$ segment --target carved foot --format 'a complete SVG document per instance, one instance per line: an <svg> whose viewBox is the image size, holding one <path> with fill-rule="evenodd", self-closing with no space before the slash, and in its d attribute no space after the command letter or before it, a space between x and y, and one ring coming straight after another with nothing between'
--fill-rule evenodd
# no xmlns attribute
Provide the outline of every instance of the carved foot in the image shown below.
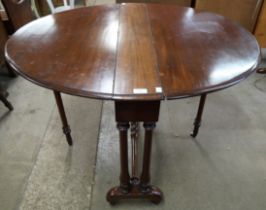
<svg viewBox="0 0 266 210"><path fill-rule="evenodd" d="M106 197L108 202L112 205L116 204L119 201L123 199L145 199L150 201L155 204L159 204L161 201L163 197L163 193L162 192L159 188L152 186L149 185L149 186L142 187L139 183L139 181L138 180L137 183L131 183L129 191L126 191L119 186L117 187L115 187L109 190ZM134 182L136 182L136 181L135 179Z"/></svg>

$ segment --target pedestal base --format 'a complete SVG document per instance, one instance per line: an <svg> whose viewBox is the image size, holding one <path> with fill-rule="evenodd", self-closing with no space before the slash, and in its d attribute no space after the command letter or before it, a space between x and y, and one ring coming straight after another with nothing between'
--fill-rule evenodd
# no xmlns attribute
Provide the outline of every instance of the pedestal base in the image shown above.
<svg viewBox="0 0 266 210"><path fill-rule="evenodd" d="M109 192L107 194L107 201L112 205L116 204L119 200L126 199L146 199L150 201L155 204L159 204L161 202L163 195L162 191L158 188L153 186L148 186L142 187L138 180L138 178L136 182L136 179L129 187L129 189L125 189L119 186L113 188L109 190Z"/></svg>
<svg viewBox="0 0 266 210"><path fill-rule="evenodd" d="M158 120L160 104L160 101L137 101L133 102L123 101L117 101L115 104L117 127L119 131L120 151L120 162L121 170L119 180L120 178L120 186L112 188L107 194L107 200L110 204L114 204L123 199L146 199L156 204L160 203L163 195L160 189L149 185L150 179L150 161L152 142L152 133ZM138 148L139 126L139 122L143 122L143 126L145 130L144 150L143 155L142 171L140 175L138 172ZM131 136L132 171L130 177L128 166L128 130L130 128Z"/></svg>

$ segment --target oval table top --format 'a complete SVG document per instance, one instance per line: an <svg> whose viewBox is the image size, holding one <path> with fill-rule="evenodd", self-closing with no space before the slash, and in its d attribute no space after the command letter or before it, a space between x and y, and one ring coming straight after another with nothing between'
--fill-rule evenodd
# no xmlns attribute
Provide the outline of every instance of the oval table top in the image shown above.
<svg viewBox="0 0 266 210"><path fill-rule="evenodd" d="M41 86L68 94L94 98L120 100L155 100L172 99L192 96L219 90L238 83L254 71L260 60L260 49L253 35L238 25L221 16L207 12L202 12L189 8L172 5L154 4L114 4L76 9L44 17L27 24L16 32L7 42L5 54L8 63L20 74L27 79Z"/></svg>

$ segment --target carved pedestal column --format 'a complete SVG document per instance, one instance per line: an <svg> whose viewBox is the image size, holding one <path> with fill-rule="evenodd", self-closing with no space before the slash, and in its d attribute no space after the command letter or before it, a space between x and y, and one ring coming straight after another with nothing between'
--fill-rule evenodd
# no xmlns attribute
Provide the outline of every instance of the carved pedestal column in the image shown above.
<svg viewBox="0 0 266 210"><path fill-rule="evenodd" d="M115 204L117 202L122 199L134 199L138 198L150 200L154 203L158 204L162 199L163 195L159 188L150 185L150 165L152 142L152 133L156 123L155 123L158 119L160 103L158 100L153 102L116 102L116 113L117 127L119 131L120 135L120 159L121 167L120 182L120 186L115 187L110 190L107 194L107 199L111 204ZM139 178L138 169L138 151L139 121L144 121L143 125L145 130L145 138L144 147L143 164L141 176ZM128 167L128 162L127 131L129 127L129 121L130 123L131 131L132 153L132 173L130 177ZM147 107L143 111L143 106Z"/></svg>

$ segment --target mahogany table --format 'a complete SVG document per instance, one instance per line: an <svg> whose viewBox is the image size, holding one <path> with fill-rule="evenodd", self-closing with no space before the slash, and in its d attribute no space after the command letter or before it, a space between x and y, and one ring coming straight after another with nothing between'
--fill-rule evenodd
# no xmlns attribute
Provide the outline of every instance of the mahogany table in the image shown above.
<svg viewBox="0 0 266 210"><path fill-rule="evenodd" d="M107 200L112 204L121 199L130 198L146 198L158 204L162 198L162 192L157 188L149 185L150 177L149 171L152 139L152 132L158 119L161 100L167 100L202 95L202 102L199 112L202 112L206 94L223 89L238 83L252 73L257 66L260 59L260 49L253 35L238 25L221 16L212 13L196 11L194 9L171 5L149 4L116 4L77 9L44 17L28 24L16 32L8 41L6 47L6 58L8 62L19 74L38 85L51 89L56 93L61 92L84 97L108 100L113 100L115 105L115 115L120 136L120 162L121 166L120 185L111 189L107 195ZM143 164L141 175L137 170L137 152L138 122L143 122L145 133ZM131 127L132 147L132 175L129 174L128 163L128 147L127 132Z"/></svg>

